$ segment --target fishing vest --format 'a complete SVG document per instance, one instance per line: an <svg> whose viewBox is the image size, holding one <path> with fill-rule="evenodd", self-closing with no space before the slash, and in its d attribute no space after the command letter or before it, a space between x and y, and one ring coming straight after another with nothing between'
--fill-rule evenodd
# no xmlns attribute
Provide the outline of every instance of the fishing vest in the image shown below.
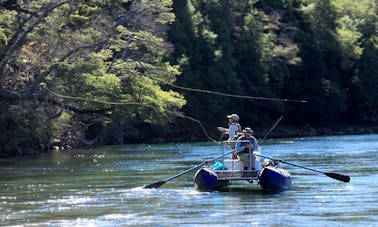
<svg viewBox="0 0 378 227"><path fill-rule="evenodd" d="M241 133L242 132L241 127L239 123L234 122L230 125L229 129L234 128L235 126L237 127L235 131L235 135L234 133L233 137L236 137L238 133ZM230 138L232 140L236 138L231 138L231 135L229 130Z"/></svg>

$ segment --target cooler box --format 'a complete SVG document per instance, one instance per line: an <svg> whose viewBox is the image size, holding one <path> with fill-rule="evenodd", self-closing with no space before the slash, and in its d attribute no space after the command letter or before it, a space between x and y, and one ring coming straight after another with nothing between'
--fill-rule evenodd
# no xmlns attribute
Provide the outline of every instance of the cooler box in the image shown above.
<svg viewBox="0 0 378 227"><path fill-rule="evenodd" d="M229 170L235 170L242 171L244 170L244 166L243 162L237 159L225 159L224 162L225 167Z"/></svg>

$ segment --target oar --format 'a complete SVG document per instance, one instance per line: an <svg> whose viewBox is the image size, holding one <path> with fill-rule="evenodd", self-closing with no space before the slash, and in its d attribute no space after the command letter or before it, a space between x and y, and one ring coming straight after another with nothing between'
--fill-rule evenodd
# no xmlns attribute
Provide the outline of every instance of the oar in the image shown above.
<svg viewBox="0 0 378 227"><path fill-rule="evenodd" d="M236 150L232 150L224 154L218 156L210 160L207 160L198 165L195 166L185 171L173 176L162 181L159 181L148 185L143 187L143 189L154 189L158 188L167 182L178 177L187 173L191 171L199 168L217 159L230 154Z"/></svg>
<svg viewBox="0 0 378 227"><path fill-rule="evenodd" d="M290 165L301 168L316 172L321 173L331 178L341 181L345 182L349 182L350 181L350 177L348 176L336 173L328 172L324 172L313 169L306 167L302 166L292 163L284 161L279 159L275 159L268 157L262 155L254 154L256 156L268 159L275 161L277 161Z"/></svg>

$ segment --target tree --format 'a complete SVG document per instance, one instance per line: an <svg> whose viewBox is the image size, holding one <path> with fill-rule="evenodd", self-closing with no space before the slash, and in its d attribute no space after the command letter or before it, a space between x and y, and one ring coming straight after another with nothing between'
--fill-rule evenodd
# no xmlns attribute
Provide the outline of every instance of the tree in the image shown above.
<svg viewBox="0 0 378 227"><path fill-rule="evenodd" d="M234 68L236 63L233 54L234 50L231 38L230 24L228 18L228 1L209 1L190 0L186 1L175 1L174 8L177 17L171 28L170 34L170 38L175 46L173 62L182 64L182 74L178 79L177 84L186 87L228 93L240 93L240 85L235 73ZM190 116L212 124L224 124L226 115L232 112L237 112L239 101L231 100L230 98L189 91L183 91L187 100L187 104L183 109L184 113ZM179 128L186 131L185 135L197 137L203 133L193 129L193 123L186 120L179 123Z"/></svg>
<svg viewBox="0 0 378 227"><path fill-rule="evenodd" d="M378 60L378 17L376 13L378 9L377 4L369 10L365 12L366 18L359 28L362 34L361 40L363 51L360 61L358 63L358 72L354 78L354 80L357 90L357 96L355 101L356 113L363 122L371 122L376 123L378 120L378 67L376 63Z"/></svg>
<svg viewBox="0 0 378 227"><path fill-rule="evenodd" d="M24 118L16 118L11 114L21 112L25 117L24 121L29 121L34 114L42 126L30 129L28 123L23 123L25 135L36 134L36 130L44 132L43 140L38 145L46 144L54 137L64 139L67 144L76 145L86 140L86 133L93 135L92 129L101 129L92 139L104 143L108 142L114 134L109 135L109 129L117 128L117 139L122 143L129 127L136 127L130 122L161 123L163 118L174 116L174 110L185 104L184 98L179 93L162 88L164 84L173 82L180 71L165 60L172 48L166 41L167 24L173 21L174 15L170 12L172 1L121 1L58 1L41 1L25 2L17 1L2 8L1 24L6 24L1 33L4 45L0 60L0 98L3 108L1 114L3 120L11 118L16 122L22 122ZM21 147L29 147L15 143L13 147L7 147L8 151L13 152Z"/></svg>

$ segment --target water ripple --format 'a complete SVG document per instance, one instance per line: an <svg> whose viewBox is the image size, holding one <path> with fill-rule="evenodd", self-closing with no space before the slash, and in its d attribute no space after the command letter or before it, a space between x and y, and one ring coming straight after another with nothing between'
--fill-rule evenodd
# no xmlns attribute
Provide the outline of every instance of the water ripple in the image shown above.
<svg viewBox="0 0 378 227"><path fill-rule="evenodd" d="M378 175L376 167L376 161L378 157L378 135L355 135L271 140L270 144L262 145L263 154L275 158L280 158L288 162L326 172L340 173L351 177L351 181L347 184L318 173L289 165L282 164L293 176L293 185L290 190L272 193L262 191L258 185L250 185L245 182L233 185L230 191L209 193L197 192L193 187L193 171L168 182L158 189L143 189L144 185L163 180L182 172L202 162L229 150L212 143L198 143L114 146L87 150L76 150L43 154L37 157L3 160L0 169L2 176L0 180L0 203L1 225L8 226L50 226L221 226L240 226L375 226L378 221L378 200L375 196L378 192Z"/></svg>

